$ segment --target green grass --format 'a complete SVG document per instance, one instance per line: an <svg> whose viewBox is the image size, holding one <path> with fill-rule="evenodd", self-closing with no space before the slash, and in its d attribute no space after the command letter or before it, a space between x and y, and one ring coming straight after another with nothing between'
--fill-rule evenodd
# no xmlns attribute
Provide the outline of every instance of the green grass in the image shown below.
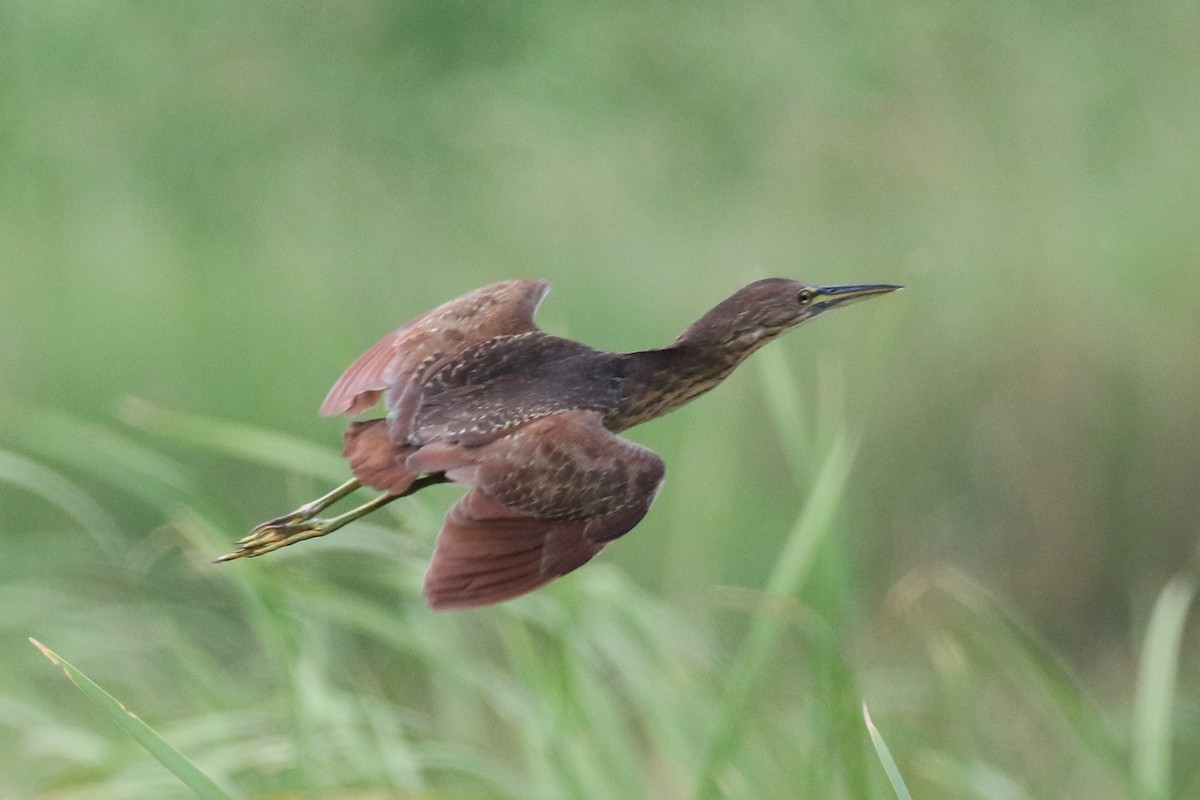
<svg viewBox="0 0 1200 800"><path fill-rule="evenodd" d="M870 716L868 708L864 702L863 707L863 716L867 729L880 761L898 800L911 800L911 795L883 737L875 726Z"/></svg>
<svg viewBox="0 0 1200 800"><path fill-rule="evenodd" d="M762 593L685 611L648 596L608 564L598 563L534 596L484 611L435 615L425 610L417 592L426 546L398 541L393 532L364 522L322 543L309 543L254 563L216 566L202 560L222 548L223 524L196 508L222 505L220 498L161 498L171 540L192 566L165 585L131 551L120 579L158 609L130 652L120 652L119 623L75 644L106 668L122 702L139 708L171 745L116 707L114 700L69 666L68 674L160 762L201 796L217 796L213 780L246 796L310 792L322 796L462 797L786 796L787 787L803 785L830 797L886 797L904 771L920 796L1020 797L1069 796L1081 772L1108 797L1169 797L1174 736L1170 732L1177 666L1193 584L1183 575L1164 590L1146 633L1131 744L1048 645L985 589L955 570L914 573L895 589L896 618L929 644L925 677L882 683L852 664L863 645L830 629L801 598L845 495L851 453L845 437L808 430L798 436L831 442L811 480L796 479L804 502ZM10 771L15 786L98 798L173 796L170 785L148 773L136 754L111 742L89 761L58 755L56 776ZM314 452L263 431L156 410L136 416L153 433L256 463L282 458L299 472L312 471ZM70 698L41 689L40 712L65 740L116 737L100 720L86 721ZM995 706L1025 706L1042 745L1059 754L1031 772L1008 738L1012 722L986 713ZM859 714L863 697L885 711L900 753L898 763ZM58 501L63 478L43 468L21 485ZM930 709L904 710L914 691L938 697L939 718L928 719ZM110 601L112 617L127 626L146 610ZM70 491L61 497L65 510L92 508ZM142 469L125 472L129 488L145 483ZM169 701L153 686L164 679L172 688ZM101 441L119 443L123 435L111 429Z"/></svg>
<svg viewBox="0 0 1200 800"><path fill-rule="evenodd" d="M38 641L31 639L32 643L53 663L61 667L69 680L79 688L82 693L97 704L111 720L142 746L145 750L203 800L230 800L230 795L219 788L215 783L134 714L96 684L51 650Z"/></svg>
<svg viewBox="0 0 1200 800"><path fill-rule="evenodd" d="M1173 796L1171 765L1173 729L1177 699L1177 678L1180 654L1189 610L1195 595L1197 577L1194 566L1173 578L1161 592L1150 617L1141 652L1132 732L1133 774L1141 796L1148 798L1168 798Z"/></svg>

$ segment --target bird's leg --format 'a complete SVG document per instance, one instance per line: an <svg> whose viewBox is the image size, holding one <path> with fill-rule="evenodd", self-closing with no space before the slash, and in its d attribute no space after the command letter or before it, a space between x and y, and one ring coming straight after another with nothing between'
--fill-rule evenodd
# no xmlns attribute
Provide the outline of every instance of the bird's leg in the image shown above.
<svg viewBox="0 0 1200 800"><path fill-rule="evenodd" d="M260 524L238 542L239 549L214 559L219 563L246 557L255 557L303 540L328 534L400 498L411 494L422 488L449 480L441 472L417 478L408 489L400 493L386 493L360 506L335 517L325 518L315 517L323 510L357 489L361 484L356 480L348 481L327 494L287 514Z"/></svg>
<svg viewBox="0 0 1200 800"><path fill-rule="evenodd" d="M308 521L327 508L350 494L362 485L357 479L350 479L330 492L298 508L290 513L261 524L251 531L251 537L257 531L271 527L276 527Z"/></svg>
<svg viewBox="0 0 1200 800"><path fill-rule="evenodd" d="M403 496L398 494L383 494L371 501L335 517L323 518L313 516L319 511L312 511L305 516L300 508L291 514L260 524L238 542L239 548L214 560L218 563L245 557L255 557L303 540L328 534ZM315 503L302 508L306 510Z"/></svg>

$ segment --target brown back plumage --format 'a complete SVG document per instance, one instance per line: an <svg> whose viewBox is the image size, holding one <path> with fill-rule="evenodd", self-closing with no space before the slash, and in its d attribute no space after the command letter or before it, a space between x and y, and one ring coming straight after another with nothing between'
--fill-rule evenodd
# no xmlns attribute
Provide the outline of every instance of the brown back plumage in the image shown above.
<svg viewBox="0 0 1200 800"><path fill-rule="evenodd" d="M333 385L319 411L324 417L342 414L355 415L375 405L385 389L390 395L401 394L414 375L454 357L473 345L497 336L520 333L534 329L533 314L550 287L545 281L519 279L493 284L448 302L410 321L371 347L351 365ZM389 397L389 406L399 403L400 397Z"/></svg>

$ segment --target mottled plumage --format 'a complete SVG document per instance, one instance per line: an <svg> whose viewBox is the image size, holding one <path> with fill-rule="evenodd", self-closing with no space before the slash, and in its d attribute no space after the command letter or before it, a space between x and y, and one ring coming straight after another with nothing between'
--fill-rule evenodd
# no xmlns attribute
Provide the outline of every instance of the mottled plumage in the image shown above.
<svg viewBox="0 0 1200 800"><path fill-rule="evenodd" d="M538 330L532 317L549 286L540 280L512 280L479 289L416 318L372 346L343 373L320 408L323 415L362 413L385 396L387 417L350 424L344 450L355 479L293 513L257 526L225 560L259 555L303 539L324 535L384 504L434 483L452 481L473 487L448 511L423 588L433 608L458 608L485 605L524 594L584 564L612 540L632 529L646 515L664 476L663 462L656 454L617 435L622 430L673 410L715 386L758 347L830 307L900 288L889 285L814 287L784 278L753 282L707 313L666 348L622 354L604 352ZM327 520L315 515L363 484L386 493L362 507Z"/></svg>

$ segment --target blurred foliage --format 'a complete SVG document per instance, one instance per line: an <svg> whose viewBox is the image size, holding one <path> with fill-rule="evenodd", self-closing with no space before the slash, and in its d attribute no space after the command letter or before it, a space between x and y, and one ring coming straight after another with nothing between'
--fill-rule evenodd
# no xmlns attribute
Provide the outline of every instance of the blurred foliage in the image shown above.
<svg viewBox="0 0 1200 800"><path fill-rule="evenodd" d="M726 669L755 660L739 650L801 513L836 441L859 441L847 488L764 659L747 720L715 785L729 796L783 796L790 781L823 788L812 796L887 796L860 719L864 695L916 797L1186 796L1197 787L1196 632L1176 601L1176 624L1150 624L1160 590L1193 554L1200 515L1200 365L1200 264L1200 11L1194 2L813 4L521 3L132 4L21 0L0 5L0 589L0 708L0 796L171 797L160 770L66 693L25 638L33 634L146 715L177 747L247 791L363 798L378 785L410 797L502 794L691 796L707 750L685 731L715 731ZM555 288L538 316L545 328L610 350L663 345L701 312L750 279L778 274L818 282L899 281L910 291L822 319L765 350L710 397L630 435L665 456L668 481L647 521L585 572L510 608L466 616L427 615L414 595L449 489L382 519L249 565L208 566L225 542L337 482L340 425L312 418L326 388L355 354L406 318L479 285L520 274L549 278ZM604 743L637 728L632 744L589 755L554 731L586 731L589 714L642 669L602 723ZM1179 680L1174 717L1154 687L1133 689L1136 671ZM915 597L975 597L966 621L910 601ZM605 658L577 661L561 637L594 637ZM948 562L1006 602L938 578ZM1145 630L1160 654L1154 669L1136 655Z"/></svg>

